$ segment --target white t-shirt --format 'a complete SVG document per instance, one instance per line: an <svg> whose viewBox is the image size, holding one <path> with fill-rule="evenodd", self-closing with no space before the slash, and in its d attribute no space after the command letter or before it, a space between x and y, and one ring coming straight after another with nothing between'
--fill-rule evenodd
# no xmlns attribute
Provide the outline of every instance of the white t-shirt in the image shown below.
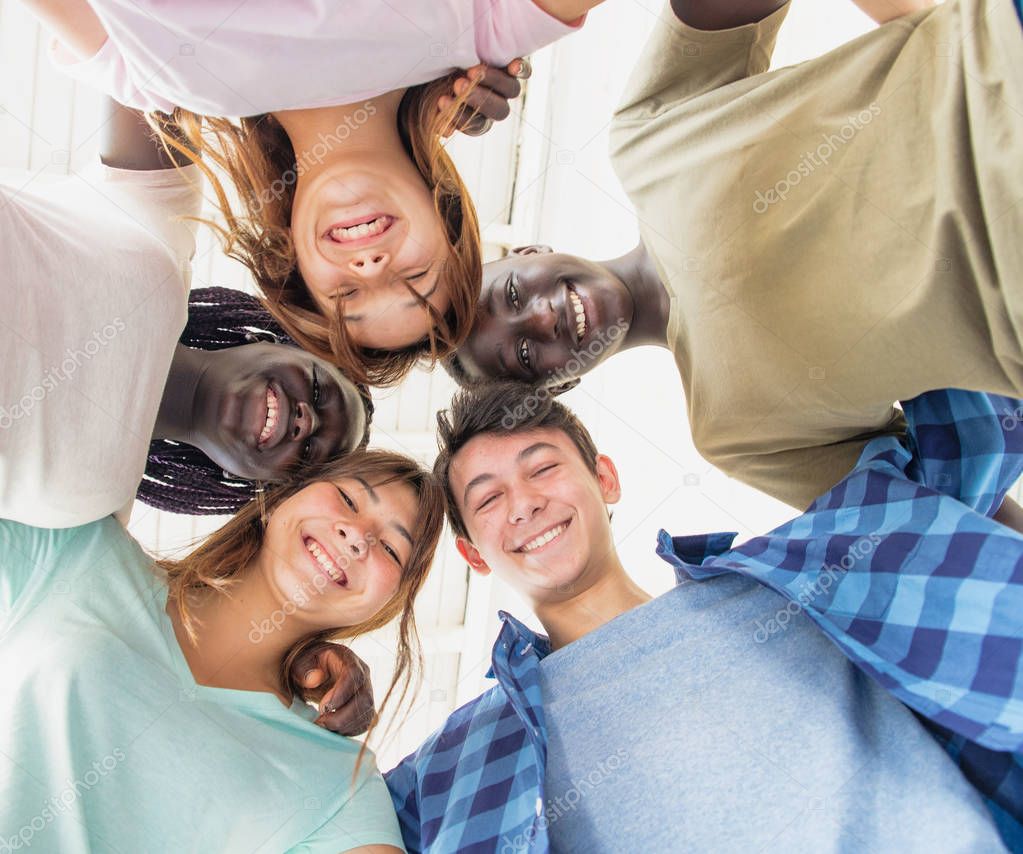
<svg viewBox="0 0 1023 854"><path fill-rule="evenodd" d="M531 0L404 0L400 3L362 0L326 3L239 0L89 0L110 37L95 56L82 63L61 66L67 73L130 107L170 112L175 105L208 115L247 116L278 110L349 104L436 79L458 68L467 68L482 62L501 67L556 40L574 29L544 12Z"/></svg>
<svg viewBox="0 0 1023 854"><path fill-rule="evenodd" d="M197 214L201 199L196 167L139 172L97 166L64 178L47 180L24 173L0 172L0 325L0 517L42 527L71 527L118 512L131 502L144 471L150 439L176 343L186 322L191 258L195 249L194 224L175 218Z"/></svg>

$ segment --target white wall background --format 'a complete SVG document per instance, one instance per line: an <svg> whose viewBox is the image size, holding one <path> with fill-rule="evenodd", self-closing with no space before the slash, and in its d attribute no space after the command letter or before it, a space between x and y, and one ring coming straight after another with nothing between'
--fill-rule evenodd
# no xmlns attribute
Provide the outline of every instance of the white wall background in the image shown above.
<svg viewBox="0 0 1023 854"><path fill-rule="evenodd" d="M590 17L583 31L536 55L524 108L481 140L459 139L452 143L456 158L478 201L489 257L498 257L506 246L542 241L560 250L600 259L628 251L638 240L632 212L610 168L607 156L607 130L612 111L646 36L662 8L661 0L609 0ZM676 533L734 529L744 538L768 529L792 516L786 507L721 475L694 453L678 378L669 352L644 347L621 355L586 377L581 386L563 398L588 424L600 448L617 462L624 484L624 499L615 512L614 531L625 565L652 594L669 588L672 573L653 554L654 535L660 526ZM487 687L484 679L499 606L528 619L528 610L501 584L469 575L447 539L417 609L426 658L425 679L411 718L379 749L383 769L419 743L453 709ZM96 98L52 70L45 56L46 38L16 1L0 0L0 166L26 171L25 178L77 168L94 156L94 135L99 123ZM415 374L400 388L378 393L373 445L404 450L427 462L433 461L435 412L446 405L454 387L443 372ZM776 67L809 58L868 29L872 24L847 0L795 0L776 53ZM165 515L139 505L132 519L131 531L149 548L166 552L193 540L213 523ZM248 288L245 272L223 257L206 234L195 263L194 286L219 285ZM373 667L377 686L384 685L391 660L389 634L385 631L356 645Z"/></svg>

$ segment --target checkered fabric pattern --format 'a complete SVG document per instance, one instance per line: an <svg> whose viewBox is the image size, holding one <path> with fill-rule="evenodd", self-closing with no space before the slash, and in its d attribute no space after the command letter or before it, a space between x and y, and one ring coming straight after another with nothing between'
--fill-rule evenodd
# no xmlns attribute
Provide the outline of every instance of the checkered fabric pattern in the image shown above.
<svg viewBox="0 0 1023 854"><path fill-rule="evenodd" d="M988 518L1023 471L1023 403L967 391L931 392L904 404L909 433L902 443L892 436L869 442L853 472L794 521L731 550L734 533L673 538L661 531L657 553L673 566L678 580L702 580L733 571L753 578L798 605L845 654L915 712L985 798L1010 849L1023 852L1023 771L1018 760L1023 742L1023 681L1020 677L1023 627L1023 537ZM409 851L549 851L543 811L546 731L538 682L539 662L549 650L548 642L504 613L503 625L493 651L493 671L499 685L454 713L442 729L386 776ZM782 630L782 605L775 626L769 619L759 629L767 634Z"/></svg>

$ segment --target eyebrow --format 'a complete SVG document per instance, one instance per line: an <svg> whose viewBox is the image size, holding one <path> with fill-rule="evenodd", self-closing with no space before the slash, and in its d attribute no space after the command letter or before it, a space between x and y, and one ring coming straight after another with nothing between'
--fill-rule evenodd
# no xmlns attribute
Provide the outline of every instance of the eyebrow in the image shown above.
<svg viewBox="0 0 1023 854"><path fill-rule="evenodd" d="M436 291L439 286L439 273L433 285L433 286L423 294L419 296L424 300L428 300ZM359 322L365 320L365 315L359 314L346 315L343 318L344 322L349 323ZM416 307L422 304L416 299L403 303L403 307Z"/></svg>
<svg viewBox="0 0 1023 854"><path fill-rule="evenodd" d="M352 478L359 483L364 489L374 504L380 504L380 496L366 480L358 476ZM391 521L390 526L398 532L410 545L414 545L412 537L408 530L399 522Z"/></svg>
<svg viewBox="0 0 1023 854"><path fill-rule="evenodd" d="M530 456L542 450L557 450L556 446L549 442L542 441L538 441L519 452L516 458L516 463L521 463ZM483 473L472 479L466 486L463 492L463 504L468 504L468 493L474 488L481 485L487 481L491 480L496 476L490 473Z"/></svg>

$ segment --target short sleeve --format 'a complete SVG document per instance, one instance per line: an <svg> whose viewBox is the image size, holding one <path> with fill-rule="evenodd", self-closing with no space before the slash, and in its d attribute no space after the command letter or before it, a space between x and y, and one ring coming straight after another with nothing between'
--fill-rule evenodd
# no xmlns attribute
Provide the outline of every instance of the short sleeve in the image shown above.
<svg viewBox="0 0 1023 854"><path fill-rule="evenodd" d="M340 811L303 842L289 849L288 854L336 854L369 845L390 845L400 850L405 851L390 795L381 775L373 766L372 772L365 775L364 781ZM372 754L368 754L364 761L372 763Z"/></svg>
<svg viewBox="0 0 1023 854"><path fill-rule="evenodd" d="M870 440L881 434L872 434L826 445L791 449L772 453L756 454L709 460L727 474L801 511L810 506L816 499L830 490L853 470Z"/></svg>
<svg viewBox="0 0 1023 854"><path fill-rule="evenodd" d="M653 31L637 62L615 116L616 121L642 120L673 106L733 82L768 70L779 30L789 8L788 3L760 21L731 29L709 31L699 30L680 21L669 6L665 6Z"/></svg>
<svg viewBox="0 0 1023 854"><path fill-rule="evenodd" d="M94 175L100 192L109 191L117 197L118 202L127 201L130 207L129 214L170 250L182 271L186 292L190 284L189 266L196 249L197 218L202 204L202 178L197 166L148 170L119 169L98 163L83 174L90 181Z"/></svg>
<svg viewBox="0 0 1023 854"><path fill-rule="evenodd" d="M49 576L56 565L55 556L71 534L68 529L58 530L33 527L3 518L0 522L0 626L4 625L32 586L46 584Z"/></svg>

